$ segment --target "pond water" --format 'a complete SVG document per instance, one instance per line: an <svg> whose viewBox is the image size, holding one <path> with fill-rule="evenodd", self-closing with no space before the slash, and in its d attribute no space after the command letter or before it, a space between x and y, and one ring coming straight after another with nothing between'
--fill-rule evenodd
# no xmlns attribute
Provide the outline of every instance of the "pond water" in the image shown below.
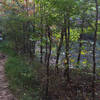
<svg viewBox="0 0 100 100"><path fill-rule="evenodd" d="M4 38L0 37L0 41L4 40L2 39Z"/></svg>
<svg viewBox="0 0 100 100"><path fill-rule="evenodd" d="M93 53L92 55L93 49L93 42L91 41L84 41L83 43L81 55L80 66L83 67L90 66L90 67L94 65L92 65L93 63ZM69 50L70 56L70 67L73 68L76 66L76 65L78 54L79 43L75 42L71 44L70 47L70 52ZM96 57L97 67L100 67L100 43L98 42L97 41L96 53ZM64 67L65 52L64 50L65 50L63 47L62 48L59 60L59 65L60 67ZM52 52L50 60L50 65L55 66L56 60L56 46L55 49L52 50ZM40 49L37 43L36 49L36 53L38 56L39 59L40 57ZM44 51L44 55L45 57L45 53ZM45 51L45 50L46 49L42 50Z"/></svg>

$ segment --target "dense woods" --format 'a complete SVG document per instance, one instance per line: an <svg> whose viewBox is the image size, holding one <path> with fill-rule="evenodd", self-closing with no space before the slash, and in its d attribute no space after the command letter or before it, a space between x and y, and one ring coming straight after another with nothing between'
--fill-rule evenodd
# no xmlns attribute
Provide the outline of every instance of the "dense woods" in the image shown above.
<svg viewBox="0 0 100 100"><path fill-rule="evenodd" d="M31 66L31 71L29 71L28 67L23 67L23 64L19 69L20 71L18 77L25 78L22 86L23 90L30 90L29 95L30 95L28 99L24 99L20 98L19 100L77 100L99 100L100 98L100 40L100 0L10 0L2 0L0 3L0 31L2 38L3 36L3 41L0 41L1 43L6 41L6 48L11 48L12 52L16 53L18 57L22 57L24 60L27 66ZM38 91L36 99L34 93L34 92ZM21 69L25 69L23 76L21 70ZM37 66L35 69L34 61ZM15 62L20 62L20 60L16 60ZM14 94L18 95L18 91ZM6 70L8 71L10 67ZM35 81L34 79L35 76Z"/></svg>

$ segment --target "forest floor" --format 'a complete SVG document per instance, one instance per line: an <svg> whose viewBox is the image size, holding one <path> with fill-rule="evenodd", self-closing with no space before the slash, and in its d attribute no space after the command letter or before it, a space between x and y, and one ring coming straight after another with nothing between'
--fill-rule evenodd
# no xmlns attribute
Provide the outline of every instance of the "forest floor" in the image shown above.
<svg viewBox="0 0 100 100"><path fill-rule="evenodd" d="M5 72L4 66L6 61L6 57L2 54L0 52L0 100L16 100L16 99L11 92L8 87L9 87L9 85L6 77Z"/></svg>
<svg viewBox="0 0 100 100"><path fill-rule="evenodd" d="M6 57L2 54L0 54L0 100L16 100L13 95L13 94L18 98L18 100L33 100L34 97L34 100L39 100L39 99L44 97L45 93L45 89L46 77L46 68L43 64L42 66L37 59L32 60L32 63L27 59L21 56L16 55L16 53L12 49L8 47L7 42L0 44L0 52L2 52L8 56ZM69 85L67 81L65 81L64 73L64 69L60 68L59 69L59 74L55 76L55 70L51 68L50 72L49 83L49 96L51 99L49 100L92 100L92 94L93 90L92 85L93 78L92 73L92 68L91 70L87 68L81 69L77 68L73 69L70 70L70 76L71 80ZM95 91L95 100L100 100L100 68L97 68L96 72ZM9 85L8 83L7 79L9 80ZM68 97L68 99L65 98ZM6 71L6 76L5 74ZM72 97L71 99L69 98ZM12 95L12 91L13 93Z"/></svg>

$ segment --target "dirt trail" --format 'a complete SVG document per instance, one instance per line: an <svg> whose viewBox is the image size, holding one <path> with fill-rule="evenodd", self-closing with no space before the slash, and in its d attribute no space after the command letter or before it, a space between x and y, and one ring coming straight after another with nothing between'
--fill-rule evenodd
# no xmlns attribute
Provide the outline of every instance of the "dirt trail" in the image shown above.
<svg viewBox="0 0 100 100"><path fill-rule="evenodd" d="M13 96L11 92L8 88L8 82L6 78L4 69L4 65L6 61L6 57L0 53L0 100L16 100L14 96Z"/></svg>

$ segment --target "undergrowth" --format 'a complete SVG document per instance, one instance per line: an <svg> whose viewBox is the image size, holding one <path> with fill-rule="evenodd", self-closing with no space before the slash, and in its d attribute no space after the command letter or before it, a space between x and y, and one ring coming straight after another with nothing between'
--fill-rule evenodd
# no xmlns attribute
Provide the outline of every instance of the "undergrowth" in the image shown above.
<svg viewBox="0 0 100 100"><path fill-rule="evenodd" d="M5 72L7 76L9 83L9 87L18 99L19 100L39 100L40 84L39 80L38 79L38 70L41 65L41 64L38 63L39 62L33 61L32 65L31 63L30 65L28 61L25 61L24 56L22 57L23 56L19 56L10 48L9 43L4 41L5 42L1 42L0 45L0 52L1 52L7 55L7 61L5 65ZM39 64L37 66L36 62L37 63Z"/></svg>

